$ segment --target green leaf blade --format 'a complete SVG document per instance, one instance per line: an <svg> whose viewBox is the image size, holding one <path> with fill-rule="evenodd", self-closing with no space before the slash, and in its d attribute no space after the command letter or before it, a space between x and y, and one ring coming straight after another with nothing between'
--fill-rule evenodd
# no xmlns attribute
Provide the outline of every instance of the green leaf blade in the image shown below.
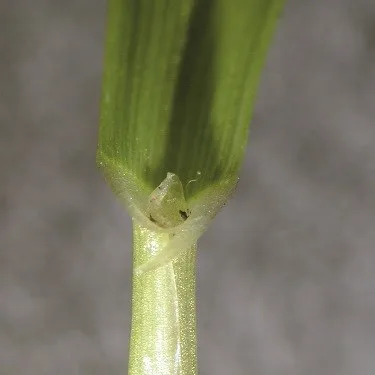
<svg viewBox="0 0 375 375"><path fill-rule="evenodd" d="M168 172L177 174L185 187L189 181L196 179L185 193L188 200L204 190L222 183L235 183L247 143L249 125L261 69L276 21L284 2L280 0L199 0L149 1L109 0L109 22L98 154L98 162L104 165L108 180L120 180L108 165L117 165L127 175L133 176L146 197L163 180Z"/></svg>

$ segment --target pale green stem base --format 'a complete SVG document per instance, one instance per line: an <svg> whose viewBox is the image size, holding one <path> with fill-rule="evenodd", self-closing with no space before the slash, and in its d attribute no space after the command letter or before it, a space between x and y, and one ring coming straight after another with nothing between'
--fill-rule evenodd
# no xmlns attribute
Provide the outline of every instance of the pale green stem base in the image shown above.
<svg viewBox="0 0 375 375"><path fill-rule="evenodd" d="M131 334L130 342L129 375L193 375L197 374L196 353L195 283L196 267L196 245L188 251L182 251L176 260L156 269L140 275L133 273L132 312ZM160 252L168 239L169 234L155 232L140 226L134 221L133 269L147 261Z"/></svg>

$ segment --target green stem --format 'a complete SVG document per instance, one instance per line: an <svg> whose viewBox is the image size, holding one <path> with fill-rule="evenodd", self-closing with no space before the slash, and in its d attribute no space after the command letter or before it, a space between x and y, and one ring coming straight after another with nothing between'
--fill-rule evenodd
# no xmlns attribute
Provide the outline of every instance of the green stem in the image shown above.
<svg viewBox="0 0 375 375"><path fill-rule="evenodd" d="M182 251L174 261L158 268L142 274L133 272L132 315L130 346L129 375L193 375L197 373L196 354L195 282L196 266L196 246L186 251ZM133 269L148 261L162 250L170 234L151 231L134 222Z"/></svg>

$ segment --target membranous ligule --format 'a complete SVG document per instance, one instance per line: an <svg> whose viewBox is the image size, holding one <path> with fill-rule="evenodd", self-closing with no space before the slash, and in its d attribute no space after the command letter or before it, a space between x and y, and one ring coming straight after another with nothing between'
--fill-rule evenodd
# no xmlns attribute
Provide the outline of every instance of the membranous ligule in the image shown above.
<svg viewBox="0 0 375 375"><path fill-rule="evenodd" d="M159 243L159 249L155 255L143 263L135 267L135 274L142 274L156 269L163 266L177 258L182 252L187 251L196 245L198 240L208 227L212 219L223 206L233 192L237 179L224 181L217 185L212 186L202 191L189 199L189 208L186 203L183 186L177 175L169 173L156 189L149 195L139 188L140 184L137 178L119 165L102 155L101 160L102 167L106 172L106 176L117 195L122 199L135 223L145 231L162 235L165 239L164 243ZM193 179L187 183L187 187L197 179ZM197 176L201 176L201 172L197 171Z"/></svg>
<svg viewBox="0 0 375 375"><path fill-rule="evenodd" d="M185 199L183 186L178 176L172 173L168 173L166 177L156 189L149 195L146 210L146 216L138 214L139 223L143 223L145 229L164 236L165 239L163 243L159 243L158 251L147 261L141 264L135 268L135 274L139 275L162 267L174 260L185 251L189 251L196 246L197 241L206 230L211 220L225 203L235 187L235 181L228 181L211 189L207 189L189 202L190 210L189 210ZM159 233L155 226L161 228Z"/></svg>
<svg viewBox="0 0 375 375"><path fill-rule="evenodd" d="M183 223L189 217L189 212L185 198L182 184L178 176L172 173L167 173L166 177L154 191L150 194L148 205L149 219L162 228L171 228Z"/></svg>

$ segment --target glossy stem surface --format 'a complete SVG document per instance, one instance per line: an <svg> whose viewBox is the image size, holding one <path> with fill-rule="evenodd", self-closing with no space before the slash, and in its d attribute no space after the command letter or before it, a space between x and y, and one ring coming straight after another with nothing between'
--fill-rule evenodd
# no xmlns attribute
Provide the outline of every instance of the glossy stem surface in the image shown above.
<svg viewBox="0 0 375 375"><path fill-rule="evenodd" d="M132 309L131 333L130 342L129 375L197 375L196 344L195 280L196 274L196 246L186 251L182 251L176 260L154 270L139 275L133 272ZM133 269L146 262L162 250L170 235L166 233L158 233L142 227L133 221L134 229L133 260Z"/></svg>

